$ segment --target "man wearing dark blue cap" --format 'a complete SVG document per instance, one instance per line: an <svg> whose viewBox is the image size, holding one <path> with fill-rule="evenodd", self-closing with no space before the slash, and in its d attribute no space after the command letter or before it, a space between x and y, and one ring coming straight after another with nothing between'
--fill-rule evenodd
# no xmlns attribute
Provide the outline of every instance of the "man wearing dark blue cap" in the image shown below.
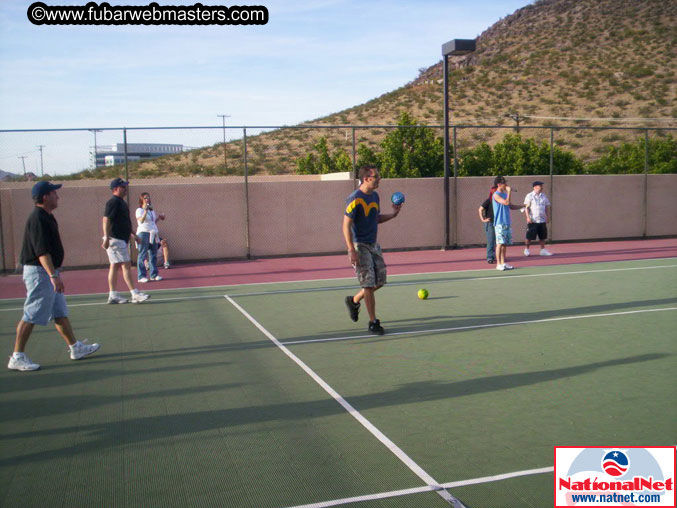
<svg viewBox="0 0 677 508"><path fill-rule="evenodd" d="M22 319L18 322L14 351L8 362L8 369L23 371L39 370L40 365L30 360L24 351L35 324L44 325L53 319L57 330L69 346L71 360L78 360L99 350L99 344L87 344L76 340L69 320L63 284L59 271L64 259L64 249L61 241L57 222L52 212L58 205L57 189L61 188L62 184L52 184L46 181L39 181L32 189L32 197L36 205L26 224L20 258L20 262L23 266L23 279L27 289L27 295Z"/></svg>
<svg viewBox="0 0 677 508"><path fill-rule="evenodd" d="M131 272L131 261L129 249L130 238L139 239L133 233L128 204L124 199L127 193L128 182L120 178L116 178L110 182L110 188L113 194L111 198L106 204L103 220L103 241L102 246L108 254L110 265L108 277L109 289L108 304L123 304L129 302L126 298L119 296L116 290L118 271L122 271L124 280L130 291L132 303L139 303L146 300L151 296L140 292L135 288Z"/></svg>

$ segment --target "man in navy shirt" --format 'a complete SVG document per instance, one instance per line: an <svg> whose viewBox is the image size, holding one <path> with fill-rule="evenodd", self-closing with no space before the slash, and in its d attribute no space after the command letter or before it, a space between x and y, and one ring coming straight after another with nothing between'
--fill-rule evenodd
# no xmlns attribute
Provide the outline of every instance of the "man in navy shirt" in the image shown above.
<svg viewBox="0 0 677 508"><path fill-rule="evenodd" d="M352 320L357 322L361 299L365 300L370 319L368 329L371 333L382 336L385 332L376 316L374 292L383 286L386 282L386 268L381 249L377 241L378 224L392 219L398 215L402 205L393 205L393 214L381 214L379 194L374 191L379 187L380 177L378 169L374 166L364 166L359 169L360 187L347 197L342 230L347 247L350 263L355 269L361 288L356 295L346 297L345 302Z"/></svg>
<svg viewBox="0 0 677 508"><path fill-rule="evenodd" d="M56 190L63 186L45 181L40 181L32 187L32 197L36 205L27 220L19 263L23 264L23 278L27 291L23 315L17 326L14 351L9 360L8 368L12 370L31 371L39 369L40 365L30 360L24 351L35 324L45 325L52 319L57 330L69 346L71 360L78 360L98 350L100 344L87 344L76 340L68 316L68 311L64 294L64 285L59 271L64 259L64 249L61 241L57 222L52 212L58 205L59 198Z"/></svg>

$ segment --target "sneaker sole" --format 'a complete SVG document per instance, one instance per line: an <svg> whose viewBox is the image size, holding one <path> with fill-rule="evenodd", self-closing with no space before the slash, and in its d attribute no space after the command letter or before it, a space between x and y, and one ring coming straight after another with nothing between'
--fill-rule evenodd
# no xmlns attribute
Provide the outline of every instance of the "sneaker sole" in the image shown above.
<svg viewBox="0 0 677 508"><path fill-rule="evenodd" d="M94 349L88 352L75 357L71 354L71 360L78 360L90 355L94 353L100 349L100 345Z"/></svg>
<svg viewBox="0 0 677 508"><path fill-rule="evenodd" d="M352 297L348 296L345 300L346 307L347 307L349 311L349 315L350 319L354 322L357 322L359 318L359 308L357 311L355 317L353 317L352 312L353 312L353 308L350 303L350 300L352 300Z"/></svg>
<svg viewBox="0 0 677 508"><path fill-rule="evenodd" d="M129 302L125 300L126 301L109 301L106 303L111 304L125 304Z"/></svg>
<svg viewBox="0 0 677 508"><path fill-rule="evenodd" d="M29 368L8 367L9 370L13 370L22 372L39 370L40 368L39 364L37 367Z"/></svg>

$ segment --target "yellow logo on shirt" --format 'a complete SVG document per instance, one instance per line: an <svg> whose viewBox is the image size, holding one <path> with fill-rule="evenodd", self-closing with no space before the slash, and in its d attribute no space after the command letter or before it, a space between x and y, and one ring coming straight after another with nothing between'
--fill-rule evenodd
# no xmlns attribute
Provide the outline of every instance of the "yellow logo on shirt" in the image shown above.
<svg viewBox="0 0 677 508"><path fill-rule="evenodd" d="M371 204L367 204L363 198L357 198L348 205L346 209L346 213L349 214L359 205L361 205L363 209L365 216L369 216L373 208L378 212L379 210L379 206L378 202L372 202Z"/></svg>

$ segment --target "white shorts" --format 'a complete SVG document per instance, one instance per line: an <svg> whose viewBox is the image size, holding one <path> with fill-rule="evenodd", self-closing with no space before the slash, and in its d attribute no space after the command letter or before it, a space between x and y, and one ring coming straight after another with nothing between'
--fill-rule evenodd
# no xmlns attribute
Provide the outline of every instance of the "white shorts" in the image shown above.
<svg viewBox="0 0 677 508"><path fill-rule="evenodd" d="M130 262L131 261L128 243L123 240L112 238L110 238L109 243L109 247L106 251L108 255L109 260L111 264L122 263Z"/></svg>

